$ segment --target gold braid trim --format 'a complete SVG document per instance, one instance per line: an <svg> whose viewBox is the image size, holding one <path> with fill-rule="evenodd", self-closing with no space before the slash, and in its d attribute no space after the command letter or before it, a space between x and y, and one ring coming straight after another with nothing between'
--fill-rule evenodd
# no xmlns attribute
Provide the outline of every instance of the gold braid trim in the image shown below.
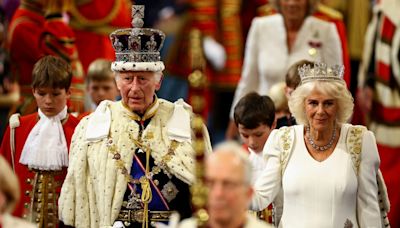
<svg viewBox="0 0 400 228"><path fill-rule="evenodd" d="M280 158L281 168L281 173L283 177L283 175L285 170L290 156L293 142L294 139L292 138L290 133L291 129L290 127L284 127L279 129L279 133L281 133L280 137L281 149L282 149Z"/></svg>
<svg viewBox="0 0 400 228"><path fill-rule="evenodd" d="M98 26L109 23L109 22L115 18L118 13L121 6L121 1L123 0L115 0L115 3L111 9L110 13L106 16L100 19L89 19L85 17L85 16L81 14L74 3L71 3L69 10L78 23L85 25L94 26Z"/></svg>

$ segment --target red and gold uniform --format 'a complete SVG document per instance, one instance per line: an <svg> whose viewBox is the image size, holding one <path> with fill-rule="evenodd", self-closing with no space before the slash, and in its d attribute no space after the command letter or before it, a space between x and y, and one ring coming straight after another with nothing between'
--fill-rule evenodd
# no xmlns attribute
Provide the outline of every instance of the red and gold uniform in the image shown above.
<svg viewBox="0 0 400 228"><path fill-rule="evenodd" d="M218 95L218 91L229 91L233 93L237 84L240 79L242 61L243 57L243 45L240 15L242 0L205 0L201 1L193 0L189 0L190 8L188 12L188 17L185 26L177 36L177 39L168 56L166 67L168 75L180 77L186 79L193 69L193 64L191 56L191 48L189 40L189 35L191 30L196 29L200 31L202 37L210 37L223 46L226 54L226 61L223 70L215 70L208 61L203 72L206 74L211 90L216 93L211 94L210 90L205 90L204 95L207 101L207 106L202 114L206 118L212 102L211 96L215 99L221 99ZM189 102L192 103L191 98L192 92L189 90Z"/></svg>
<svg viewBox="0 0 400 228"><path fill-rule="evenodd" d="M22 102L19 112L24 115L32 113L37 110L36 104L32 95L31 85L32 79L32 70L35 63L42 57L46 55L53 55L61 57L72 65L73 72L73 76L71 88L71 97L69 105L70 110L74 112L79 112L83 111L83 101L84 85L82 67L78 57L78 52L75 43L74 33L63 20L61 13L55 7L47 9L46 18L44 15L43 7L39 1L29 0L23 0L20 6L15 13L10 23L7 40L10 54L12 76L18 81L21 87L21 92Z"/></svg>
<svg viewBox="0 0 400 228"><path fill-rule="evenodd" d="M15 143L15 156L12 160L10 142L11 129L8 127L4 136L0 151L0 154L12 165L14 159L15 172L19 178L21 190L21 199L13 215L25 217L31 221L38 223L39 227L55 227L58 223L58 215L57 205L59 193L67 172L67 167L59 171L51 171L35 170L29 169L27 165L24 165L19 162L22 150L29 134L38 121L38 113L34 113L29 115L21 117L19 122L20 126L15 128L15 133L14 137ZM68 147L69 147L74 129L79 122L80 121L71 115L67 115L66 119L62 123L64 134Z"/></svg>
<svg viewBox="0 0 400 228"><path fill-rule="evenodd" d="M98 58L103 58L111 60L114 60L114 50L110 42L109 35L112 32L120 28L130 27L131 19L131 3L127 0L73 0L69 10L70 14L70 25L75 33L76 39L76 44L79 52L84 71L86 72L88 67L91 62Z"/></svg>
<svg viewBox="0 0 400 228"><path fill-rule="evenodd" d="M363 113L369 118L369 129L375 133L378 148L381 161L380 168L386 183L391 207L388 216L392 227L400 227L400 196L398 192L400 191L399 179L398 175L400 171L400 85L400 58L399 54L400 48L400 16L398 13L400 8L397 0L381 0L379 4L374 8L374 15L368 27L365 39L364 52L358 78L360 90L368 87L373 93L371 113Z"/></svg>

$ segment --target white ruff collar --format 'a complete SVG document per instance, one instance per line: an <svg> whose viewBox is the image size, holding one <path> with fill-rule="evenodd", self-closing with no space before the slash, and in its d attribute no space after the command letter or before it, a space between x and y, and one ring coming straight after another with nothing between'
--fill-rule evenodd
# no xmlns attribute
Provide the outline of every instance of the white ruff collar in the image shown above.
<svg viewBox="0 0 400 228"><path fill-rule="evenodd" d="M29 134L21 154L20 163L26 165L30 168L42 170L60 170L64 167L68 167L68 149L61 121L67 117L67 106L62 111L55 116L48 118L39 108L38 113L40 118Z"/></svg>

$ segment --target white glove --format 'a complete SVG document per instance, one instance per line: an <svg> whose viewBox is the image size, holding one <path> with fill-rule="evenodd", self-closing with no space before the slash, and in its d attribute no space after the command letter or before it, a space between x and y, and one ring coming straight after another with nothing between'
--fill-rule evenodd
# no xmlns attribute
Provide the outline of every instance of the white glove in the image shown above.
<svg viewBox="0 0 400 228"><path fill-rule="evenodd" d="M206 58L216 70L221 70L225 67L226 59L226 52L223 46L212 38L210 37L204 37L203 41L203 45L204 53Z"/></svg>

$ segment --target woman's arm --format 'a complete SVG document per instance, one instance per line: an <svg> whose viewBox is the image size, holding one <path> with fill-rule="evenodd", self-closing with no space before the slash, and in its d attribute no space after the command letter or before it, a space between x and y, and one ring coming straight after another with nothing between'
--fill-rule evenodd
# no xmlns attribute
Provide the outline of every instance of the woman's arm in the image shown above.
<svg viewBox="0 0 400 228"><path fill-rule="evenodd" d="M376 177L380 162L379 156L376 143L375 138L372 132L367 131L363 134L362 145L361 161L358 173L358 183L357 206L357 215L360 228L361 227L381 227L380 208L379 210L378 193L377 179Z"/></svg>
<svg viewBox="0 0 400 228"><path fill-rule="evenodd" d="M282 178L281 169L281 164L280 160L281 152L279 144L281 135L279 130L274 130L269 137L264 147L263 152L264 156L267 160L267 164L262 173L261 176L257 177L257 180L254 186L254 193L251 204L251 209L257 211L265 209L275 198L281 187Z"/></svg>

